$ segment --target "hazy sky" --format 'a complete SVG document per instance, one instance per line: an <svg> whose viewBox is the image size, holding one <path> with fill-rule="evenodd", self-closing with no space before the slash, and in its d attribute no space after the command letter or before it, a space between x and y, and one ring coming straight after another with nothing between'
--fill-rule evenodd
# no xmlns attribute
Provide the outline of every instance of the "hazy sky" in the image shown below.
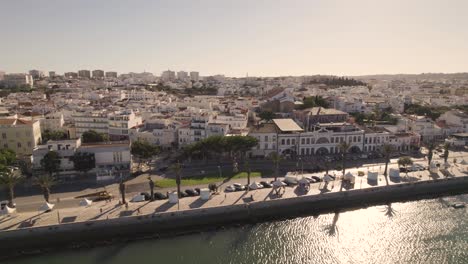
<svg viewBox="0 0 468 264"><path fill-rule="evenodd" d="M0 0L0 70L8 72L24 72L30 69L54 70L59 73L84 69L96 69L140 72L145 70L158 74L164 70L197 70L203 75L214 74L225 74L229 76L265 76L319 74L355 75L383 73L458 72L468 71L468 0L367 0L303 0L266 1L245 0L189 0L185 1L111 0Z"/></svg>

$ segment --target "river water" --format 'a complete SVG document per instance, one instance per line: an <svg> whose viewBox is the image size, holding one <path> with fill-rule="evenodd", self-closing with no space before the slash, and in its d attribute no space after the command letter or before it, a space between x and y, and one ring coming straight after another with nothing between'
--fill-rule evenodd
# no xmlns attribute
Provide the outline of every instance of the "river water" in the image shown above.
<svg viewBox="0 0 468 264"><path fill-rule="evenodd" d="M457 202L468 203L468 195L462 195L436 199L386 205L351 211L326 214L315 217L303 217L290 220L270 222L190 235L154 240L145 240L92 249L74 250L11 260L6 263L23 264L107 264L168 263L172 264L185 263L340 263L468 263L468 208L454 209L448 205Z"/></svg>

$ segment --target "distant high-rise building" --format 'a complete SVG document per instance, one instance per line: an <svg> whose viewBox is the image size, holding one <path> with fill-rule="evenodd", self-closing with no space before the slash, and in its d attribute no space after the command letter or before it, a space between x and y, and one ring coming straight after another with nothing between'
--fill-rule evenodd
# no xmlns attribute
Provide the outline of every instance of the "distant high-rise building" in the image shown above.
<svg viewBox="0 0 468 264"><path fill-rule="evenodd" d="M196 82L199 81L199 72L191 71L190 74L190 78L191 80Z"/></svg>
<svg viewBox="0 0 468 264"><path fill-rule="evenodd" d="M63 75L67 78L73 79L78 77L78 74L75 72L67 72Z"/></svg>
<svg viewBox="0 0 468 264"><path fill-rule="evenodd" d="M106 72L105 75L106 78L117 78L117 72L109 71L111 72Z"/></svg>
<svg viewBox="0 0 468 264"><path fill-rule="evenodd" d="M177 79L181 80L185 80L188 79L188 73L184 71L181 71L177 72Z"/></svg>
<svg viewBox="0 0 468 264"><path fill-rule="evenodd" d="M33 79L31 75L29 74L19 73L17 74L8 74L4 75L3 84L7 87L11 87L26 86L33 87Z"/></svg>
<svg viewBox="0 0 468 264"><path fill-rule="evenodd" d="M54 71L49 71L49 78L52 78L56 77L56 72Z"/></svg>
<svg viewBox="0 0 468 264"><path fill-rule="evenodd" d="M102 70L93 70L92 73L92 77L96 79L100 79L104 78L104 71Z"/></svg>
<svg viewBox="0 0 468 264"><path fill-rule="evenodd" d="M161 78L164 81L171 81L175 80L175 72L173 71L167 70L162 73Z"/></svg>
<svg viewBox="0 0 468 264"><path fill-rule="evenodd" d="M34 79L39 79L45 77L45 75L44 71L36 70L30 70L29 73L33 78Z"/></svg>
<svg viewBox="0 0 468 264"><path fill-rule="evenodd" d="M79 70L78 72L78 76L82 78L91 78L91 72L88 70Z"/></svg>
<svg viewBox="0 0 468 264"><path fill-rule="evenodd" d="M3 80L4 78L5 72L1 71L0 72L0 80Z"/></svg>

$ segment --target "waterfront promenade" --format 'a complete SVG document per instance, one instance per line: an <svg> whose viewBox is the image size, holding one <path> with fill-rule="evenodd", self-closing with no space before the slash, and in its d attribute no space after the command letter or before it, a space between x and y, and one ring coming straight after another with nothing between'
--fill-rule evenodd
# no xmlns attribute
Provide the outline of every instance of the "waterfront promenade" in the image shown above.
<svg viewBox="0 0 468 264"><path fill-rule="evenodd" d="M359 168L350 168L346 170L355 175L356 179L354 186L345 185L341 188L342 180L331 181L325 189L323 182L312 184L309 193L300 192L296 187L287 187L282 197L277 197L271 189L262 189L245 192L237 192L227 193L223 191L226 184L222 185L220 193L212 196L209 200L203 201L198 197L192 197L182 198L178 204L172 204L165 200L149 202L129 202L127 207L120 205L118 192L113 192L115 199L109 202L104 201L96 202L88 206L79 206L79 199L68 198L59 202L75 205L67 208L59 209L46 213L36 211L20 212L13 216L0 218L0 230L4 231L9 230L70 223L109 219L140 215L156 214L164 212L170 212L200 208L206 208L226 206L237 204L254 203L265 201L304 196L319 195L323 193L344 192L351 189L365 189L387 185L383 174L384 164L369 164ZM399 181L389 178L389 185L403 184L411 182L431 181L438 178L442 179L446 177L440 172L436 175L432 175L426 170L408 173L408 179L403 172ZM448 171L450 177L468 176L466 172L466 165L452 164ZM367 176L368 171L380 172L377 182L368 181ZM297 177L316 175L323 177L323 173L303 174L299 172ZM273 178L253 178L252 181L269 181ZM397 168L396 160L392 160L389 168ZM127 193L127 200L131 200L136 193ZM329 171L331 175L341 175L341 171ZM426 164L425 160L418 160L416 164ZM364 172L365 176L358 177L358 171ZM239 179L235 182L246 183L246 179Z"/></svg>

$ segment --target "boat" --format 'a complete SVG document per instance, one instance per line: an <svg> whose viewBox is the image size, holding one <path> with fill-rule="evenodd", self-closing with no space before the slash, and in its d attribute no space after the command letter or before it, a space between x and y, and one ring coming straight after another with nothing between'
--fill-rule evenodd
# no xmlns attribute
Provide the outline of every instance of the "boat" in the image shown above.
<svg viewBox="0 0 468 264"><path fill-rule="evenodd" d="M455 203L451 205L452 207L456 209L465 208L465 204L461 203Z"/></svg>

